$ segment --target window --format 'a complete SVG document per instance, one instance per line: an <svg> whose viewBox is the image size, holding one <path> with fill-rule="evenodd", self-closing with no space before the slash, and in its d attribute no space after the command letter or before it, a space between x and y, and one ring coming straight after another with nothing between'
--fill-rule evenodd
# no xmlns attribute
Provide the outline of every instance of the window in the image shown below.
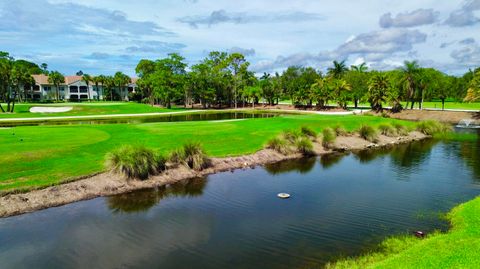
<svg viewBox="0 0 480 269"><path fill-rule="evenodd" d="M70 99L73 100L78 100L78 95L70 95Z"/></svg>
<svg viewBox="0 0 480 269"><path fill-rule="evenodd" d="M76 86L70 86L69 89L71 93L78 93L78 87ZM78 94L77 97L78 99Z"/></svg>
<svg viewBox="0 0 480 269"><path fill-rule="evenodd" d="M80 86L80 93L87 93L88 91L86 86Z"/></svg>
<svg viewBox="0 0 480 269"><path fill-rule="evenodd" d="M51 87L49 86L44 86L43 89L45 91L50 91L51 89Z"/></svg>
<svg viewBox="0 0 480 269"><path fill-rule="evenodd" d="M34 85L33 88L34 91L40 91L40 89L39 85Z"/></svg>
<svg viewBox="0 0 480 269"><path fill-rule="evenodd" d="M59 87L59 91L64 91L64 87Z"/></svg>
<svg viewBox="0 0 480 269"><path fill-rule="evenodd" d="M80 95L80 99L88 99L88 95Z"/></svg>

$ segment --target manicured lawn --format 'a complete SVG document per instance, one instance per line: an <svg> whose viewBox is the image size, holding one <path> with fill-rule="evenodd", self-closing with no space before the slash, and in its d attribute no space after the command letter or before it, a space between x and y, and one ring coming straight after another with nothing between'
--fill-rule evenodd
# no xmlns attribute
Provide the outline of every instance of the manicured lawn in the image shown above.
<svg viewBox="0 0 480 269"><path fill-rule="evenodd" d="M0 192L40 187L59 183L70 178L104 171L104 158L106 153L123 144L141 143L161 151L167 152L190 140L200 141L211 156L217 156L238 155L252 153L262 148L268 139L275 136L285 129L298 128L304 125L309 126L318 131L327 126L334 126L339 123L349 130L357 129L363 123L374 125L384 122L401 122L406 125L414 125L409 122L371 116L331 116L309 115L289 115L280 117L216 122L212 121L192 122L88 125L54 126L30 126L7 129L0 129L0 147L2 151L0 158Z"/></svg>
<svg viewBox="0 0 480 269"><path fill-rule="evenodd" d="M356 259L343 261L336 264L335 268L446 268L480 268L480 260L480 196L478 198L458 206L451 211L448 216L452 224L451 230L447 233L442 234L440 233L434 234L422 240L412 236L400 238L393 238L383 242L384 252L370 254Z"/></svg>
<svg viewBox="0 0 480 269"><path fill-rule="evenodd" d="M96 115L119 114L151 113L154 112L163 112L180 111L184 108L176 108L168 109L157 107L153 107L149 105L130 102L94 102L90 103L68 103L46 104L15 104L15 113L0 113L0 118L25 118L29 117L62 116L75 116ZM56 107L71 106L74 108L70 111L61 113L30 113L29 109L34 106ZM6 106L3 103L2 106Z"/></svg>
<svg viewBox="0 0 480 269"><path fill-rule="evenodd" d="M445 109L452 109L471 110L480 110L480 102L472 103L449 102L445 102ZM424 108L435 108L440 109L443 107L442 106L441 102L424 102ZM418 107L418 103L414 106Z"/></svg>

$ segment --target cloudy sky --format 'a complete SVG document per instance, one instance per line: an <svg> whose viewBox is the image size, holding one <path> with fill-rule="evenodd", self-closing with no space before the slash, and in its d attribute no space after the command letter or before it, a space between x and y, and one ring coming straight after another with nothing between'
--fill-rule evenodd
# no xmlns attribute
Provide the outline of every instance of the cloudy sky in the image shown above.
<svg viewBox="0 0 480 269"><path fill-rule="evenodd" d="M310 65L324 71L334 60L346 60L349 65L365 62L373 68L384 69L394 68L401 65L403 61L416 59L424 66L434 67L451 74L460 74L480 64L480 0L411 0L407 1L389 0L258 0L254 1L200 0L75 0L0 0L0 51L7 51L16 58L28 59L37 63L47 62L50 70L58 70L66 74L74 73L79 70L92 74L111 74L119 70L133 76L136 64L141 58L154 59L161 58L172 52L177 52L186 57L189 64L195 64L213 50L243 52L251 63L251 68L258 73L280 71L291 65Z"/></svg>

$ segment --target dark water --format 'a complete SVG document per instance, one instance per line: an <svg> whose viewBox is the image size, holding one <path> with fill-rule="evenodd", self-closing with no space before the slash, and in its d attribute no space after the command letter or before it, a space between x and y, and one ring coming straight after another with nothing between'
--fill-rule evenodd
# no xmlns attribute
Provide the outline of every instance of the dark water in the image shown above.
<svg viewBox="0 0 480 269"><path fill-rule="evenodd" d="M67 125L90 124L132 124L141 123L164 122L195 121L205 121L228 120L237 119L260 118L268 118L280 115L280 113L269 113L247 112L211 112L205 113L199 112L201 113L170 114L154 116L123 118L93 119L83 120L79 119L55 120L38 120L32 121L10 122L0 122L0 127L30 126L51 125Z"/></svg>
<svg viewBox="0 0 480 269"><path fill-rule="evenodd" d="M445 230L449 226L442 216L455 205L473 198L480 193L480 142L462 142L440 143L430 141L397 147L391 150L370 151L355 155L339 155L285 162L266 167L223 173L180 183L166 188L91 200L20 216L0 220L0 268L302 268L317 267L343 256L357 255L373 249L386 236L411 233L416 230L432 231L436 229ZM282 200L275 197L278 192L289 192L292 199Z"/></svg>

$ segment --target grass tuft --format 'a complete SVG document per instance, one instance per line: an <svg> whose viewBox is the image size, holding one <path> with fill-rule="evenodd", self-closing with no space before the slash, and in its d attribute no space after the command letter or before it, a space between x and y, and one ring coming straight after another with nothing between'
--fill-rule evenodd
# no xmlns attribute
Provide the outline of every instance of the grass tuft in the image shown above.
<svg viewBox="0 0 480 269"><path fill-rule="evenodd" d="M295 141L295 146L298 152L306 156L310 156L314 155L313 146L312 141L305 137L302 137Z"/></svg>
<svg viewBox="0 0 480 269"><path fill-rule="evenodd" d="M128 178L146 179L151 175L157 174L160 169L164 169L165 165L165 159L158 155L152 150L140 145L133 146L131 145L125 145L107 154L106 163L107 168L116 172L123 174Z"/></svg>
<svg viewBox="0 0 480 269"><path fill-rule="evenodd" d="M290 148L287 141L285 139L277 137L270 139L266 144L266 148L268 148L276 151L282 154L286 155L290 153L291 153Z"/></svg>
<svg viewBox="0 0 480 269"><path fill-rule="evenodd" d="M377 130L373 127L368 125L362 125L358 131L358 132L360 136L361 137L366 140L374 143L378 141L378 134Z"/></svg>
<svg viewBox="0 0 480 269"><path fill-rule="evenodd" d="M332 146L336 139L337 134L332 128L328 127L326 128L324 128L322 132L322 144L325 148L329 148Z"/></svg>
<svg viewBox="0 0 480 269"><path fill-rule="evenodd" d="M334 130L336 134L336 136L347 136L348 134L348 133L344 127L342 125L338 124L337 124L334 129Z"/></svg>
<svg viewBox="0 0 480 269"><path fill-rule="evenodd" d="M421 132L426 135L430 135L443 134L449 132L452 128L449 126L445 124L439 122L435 120L425 120L427 121L422 121L417 124L417 130Z"/></svg>
<svg viewBox="0 0 480 269"><path fill-rule="evenodd" d="M386 136L393 137L394 137L398 135L397 130L395 127L389 124L380 124L378 127L379 130L381 134Z"/></svg>
<svg viewBox="0 0 480 269"><path fill-rule="evenodd" d="M409 133L409 131L407 127L403 125L399 124L395 124L394 126L395 126L396 131L398 135L403 136L407 136Z"/></svg>
<svg viewBox="0 0 480 269"><path fill-rule="evenodd" d="M211 161L205 153L203 147L200 143L196 142L186 142L182 147L171 152L168 159L170 163L175 164L181 164L185 165L194 170L198 171L207 168L211 165Z"/></svg>
<svg viewBox="0 0 480 269"><path fill-rule="evenodd" d="M297 130L284 130L282 134L283 138L285 139L292 144L293 144L299 139L304 136L303 133Z"/></svg>
<svg viewBox="0 0 480 269"><path fill-rule="evenodd" d="M305 136L310 138L314 140L317 138L317 134L314 130L309 127L305 126L302 126L300 132Z"/></svg>

